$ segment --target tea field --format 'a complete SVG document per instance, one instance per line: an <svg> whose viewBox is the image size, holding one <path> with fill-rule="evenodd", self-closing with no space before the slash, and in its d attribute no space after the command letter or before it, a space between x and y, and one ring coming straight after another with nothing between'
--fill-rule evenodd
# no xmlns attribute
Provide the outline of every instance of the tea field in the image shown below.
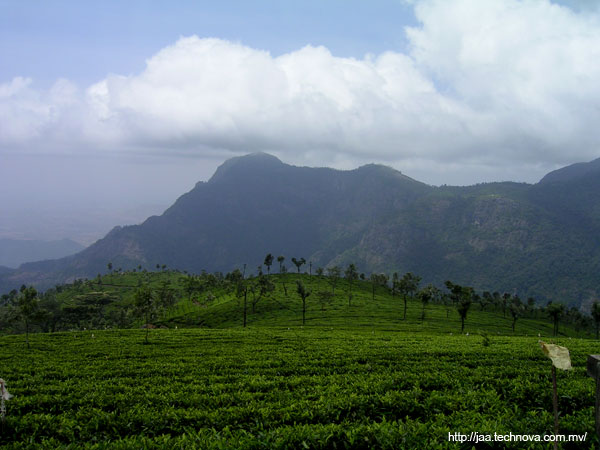
<svg viewBox="0 0 600 450"><path fill-rule="evenodd" d="M94 330L30 335L31 348L26 347L23 335L0 336L0 374L14 398L6 402L7 411L0 435L1 448L54 448L303 449L385 448L403 449L472 448L475 444L448 441L451 433L551 434L553 430L551 364L540 350L537 337L491 334L485 338L476 333L420 332L370 327L365 319L356 329L328 326L320 319L319 326L259 327L220 329L151 329L148 345L144 345L144 330ZM553 341L569 347L574 370L558 373L560 434L587 434L585 442L560 444L562 448L597 448L598 441L594 434L594 381L585 374L586 355L599 352L597 341L564 337ZM552 448L550 443L478 443L475 448Z"/></svg>

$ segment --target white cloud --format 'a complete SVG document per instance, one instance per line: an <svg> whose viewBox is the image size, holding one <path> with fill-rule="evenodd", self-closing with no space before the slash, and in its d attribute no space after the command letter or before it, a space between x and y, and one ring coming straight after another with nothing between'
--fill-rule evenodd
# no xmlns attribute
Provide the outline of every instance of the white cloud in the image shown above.
<svg viewBox="0 0 600 450"><path fill-rule="evenodd" d="M217 39L183 38L149 58L144 72L130 76L112 75L81 91L66 80L59 80L47 93L34 90L31 80L17 78L0 86L0 152L26 147L70 151L128 150L209 156L262 150L274 152L288 161L310 165L361 163L370 161L391 162L398 166L417 167L422 174L430 164L433 173L427 181L448 182L447 169L468 178L469 168L505 171L498 178L510 178L511 170L525 178L528 167L538 175L550 166L599 157L600 79L600 19L594 12L578 13L545 0L424 0L414 4L419 27L406 29L411 46L409 55L391 51L358 59L334 57L326 48L309 46L277 57L240 44Z"/></svg>

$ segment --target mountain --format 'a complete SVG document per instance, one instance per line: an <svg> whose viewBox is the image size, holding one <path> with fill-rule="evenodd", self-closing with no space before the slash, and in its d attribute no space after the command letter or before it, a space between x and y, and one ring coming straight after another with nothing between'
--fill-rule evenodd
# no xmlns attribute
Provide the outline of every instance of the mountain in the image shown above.
<svg viewBox="0 0 600 450"><path fill-rule="evenodd" d="M443 283L447 279L481 289L517 292L521 297L533 296L544 301L554 299L573 305L586 305L599 294L596 279L600 261L600 191L598 184L600 169L599 161L568 167L552 173L535 185L520 183L491 183L465 187L432 187L414 180L389 167L372 164L348 171L290 166L267 154L259 153L231 159L222 164L208 182L201 182L181 197L160 216L152 216L140 225L114 228L107 236L76 255L56 260L24 264L16 271L0 276L0 287L4 290L27 282L43 287L80 277L91 277L106 271L107 263L112 262L114 268L154 267L158 264L189 271L229 271L247 264L247 272L254 272L267 253L286 256L286 263L291 270L290 258L305 257L314 267L355 263L362 272L414 272L423 277L423 282Z"/></svg>
<svg viewBox="0 0 600 450"><path fill-rule="evenodd" d="M27 262L59 258L74 254L84 249L83 245L69 239L56 240L52 241L10 239L4 238L0 240L0 265L12 268L16 268L21 264Z"/></svg>

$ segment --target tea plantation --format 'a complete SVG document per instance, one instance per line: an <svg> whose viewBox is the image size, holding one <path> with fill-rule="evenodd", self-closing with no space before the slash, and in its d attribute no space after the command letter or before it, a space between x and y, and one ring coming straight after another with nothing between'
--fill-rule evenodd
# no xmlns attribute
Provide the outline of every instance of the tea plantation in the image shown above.
<svg viewBox="0 0 600 450"><path fill-rule="evenodd" d="M449 433L551 434L553 429L550 362L540 350L536 337L490 337L487 346L479 335L434 335L400 332L296 327L216 330L202 329L151 330L149 345L143 345L143 331L93 331L33 335L29 351L24 347L22 335L1 337L0 367L13 398L7 402L7 413L0 438L3 448L386 448L471 448L471 444L448 442ZM598 442L593 435L594 383L585 373L585 357L599 348L594 341L567 338L559 341L570 348L574 370L558 373L560 422L561 434L588 434L585 443L563 444L563 448L591 448ZM508 448L548 448L548 444L518 442ZM506 447L493 442L488 448Z"/></svg>
<svg viewBox="0 0 600 450"><path fill-rule="evenodd" d="M552 338L552 323L536 310L519 318L513 331L511 318L499 308L471 307L463 333L457 311L451 304L426 304L410 298L404 320L402 299L362 281L350 287L341 279L328 303L318 303L317 292L333 289L323 278L289 274L275 277L275 291L256 302L252 313L251 296L247 296L247 327L242 327L243 298L228 289L213 289L208 303L179 292L177 302L153 318L156 329L142 330L140 319L133 329L92 329L30 334L28 347L23 333L0 335L0 374L13 398L6 402L6 416L1 426L0 447L10 449L31 448L114 449L147 448L208 449L321 449L552 448L549 442L458 442L450 437L460 434L552 436L553 432L551 361L540 351L539 339L564 345L570 349L573 370L558 373L560 434L581 436L584 440L560 443L561 448L599 448L594 431L595 384L585 373L586 355L598 352L599 344L587 330L561 324L559 337ZM115 307L125 308L133 296L134 276L106 278L101 288L119 300ZM302 304L293 284L298 277L312 290L302 327ZM98 285L61 288L57 295L67 302L75 289L78 296L98 289ZM175 274L147 275L155 285L170 276L176 286Z"/></svg>

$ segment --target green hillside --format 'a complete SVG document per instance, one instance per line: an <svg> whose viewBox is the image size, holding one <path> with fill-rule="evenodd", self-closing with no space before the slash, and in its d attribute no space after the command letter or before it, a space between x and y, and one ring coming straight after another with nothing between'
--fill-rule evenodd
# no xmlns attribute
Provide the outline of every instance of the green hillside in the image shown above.
<svg viewBox="0 0 600 450"><path fill-rule="evenodd" d="M243 326L244 296L239 290L240 279L230 279L235 273L194 275L168 270L152 272L114 272L92 279L50 289L39 296L41 309L48 312L30 323L31 330L46 331L139 327L144 324L144 317L135 314L135 294L142 287L149 287L158 305L160 298L169 298L149 319L152 327L184 327L227 328ZM265 274L260 277L252 276L245 278L247 327L296 327L302 325L302 301L297 292L297 279L312 293L306 300L305 323L307 327L346 329L379 330L442 334L461 333L461 319L457 311L458 301L452 299L447 287L440 286L437 294L423 307L420 294L426 287L421 283L418 290L405 296L397 289L393 292L390 279L384 284L358 279L351 283L342 276L315 275L313 267L313 276L306 273ZM474 291L464 324L464 333L507 335L552 336L554 323L543 305L510 296L504 304L501 298L484 300L481 292ZM560 336L593 337L594 325L591 318L573 309L565 309L558 319ZM14 296L3 295L4 307L0 307L0 326L5 330L23 332L23 323L9 320L20 293L13 291ZM260 279L267 280L272 287L260 295ZM510 313L513 299L518 302L515 314ZM404 319L404 296L407 304L406 315Z"/></svg>

